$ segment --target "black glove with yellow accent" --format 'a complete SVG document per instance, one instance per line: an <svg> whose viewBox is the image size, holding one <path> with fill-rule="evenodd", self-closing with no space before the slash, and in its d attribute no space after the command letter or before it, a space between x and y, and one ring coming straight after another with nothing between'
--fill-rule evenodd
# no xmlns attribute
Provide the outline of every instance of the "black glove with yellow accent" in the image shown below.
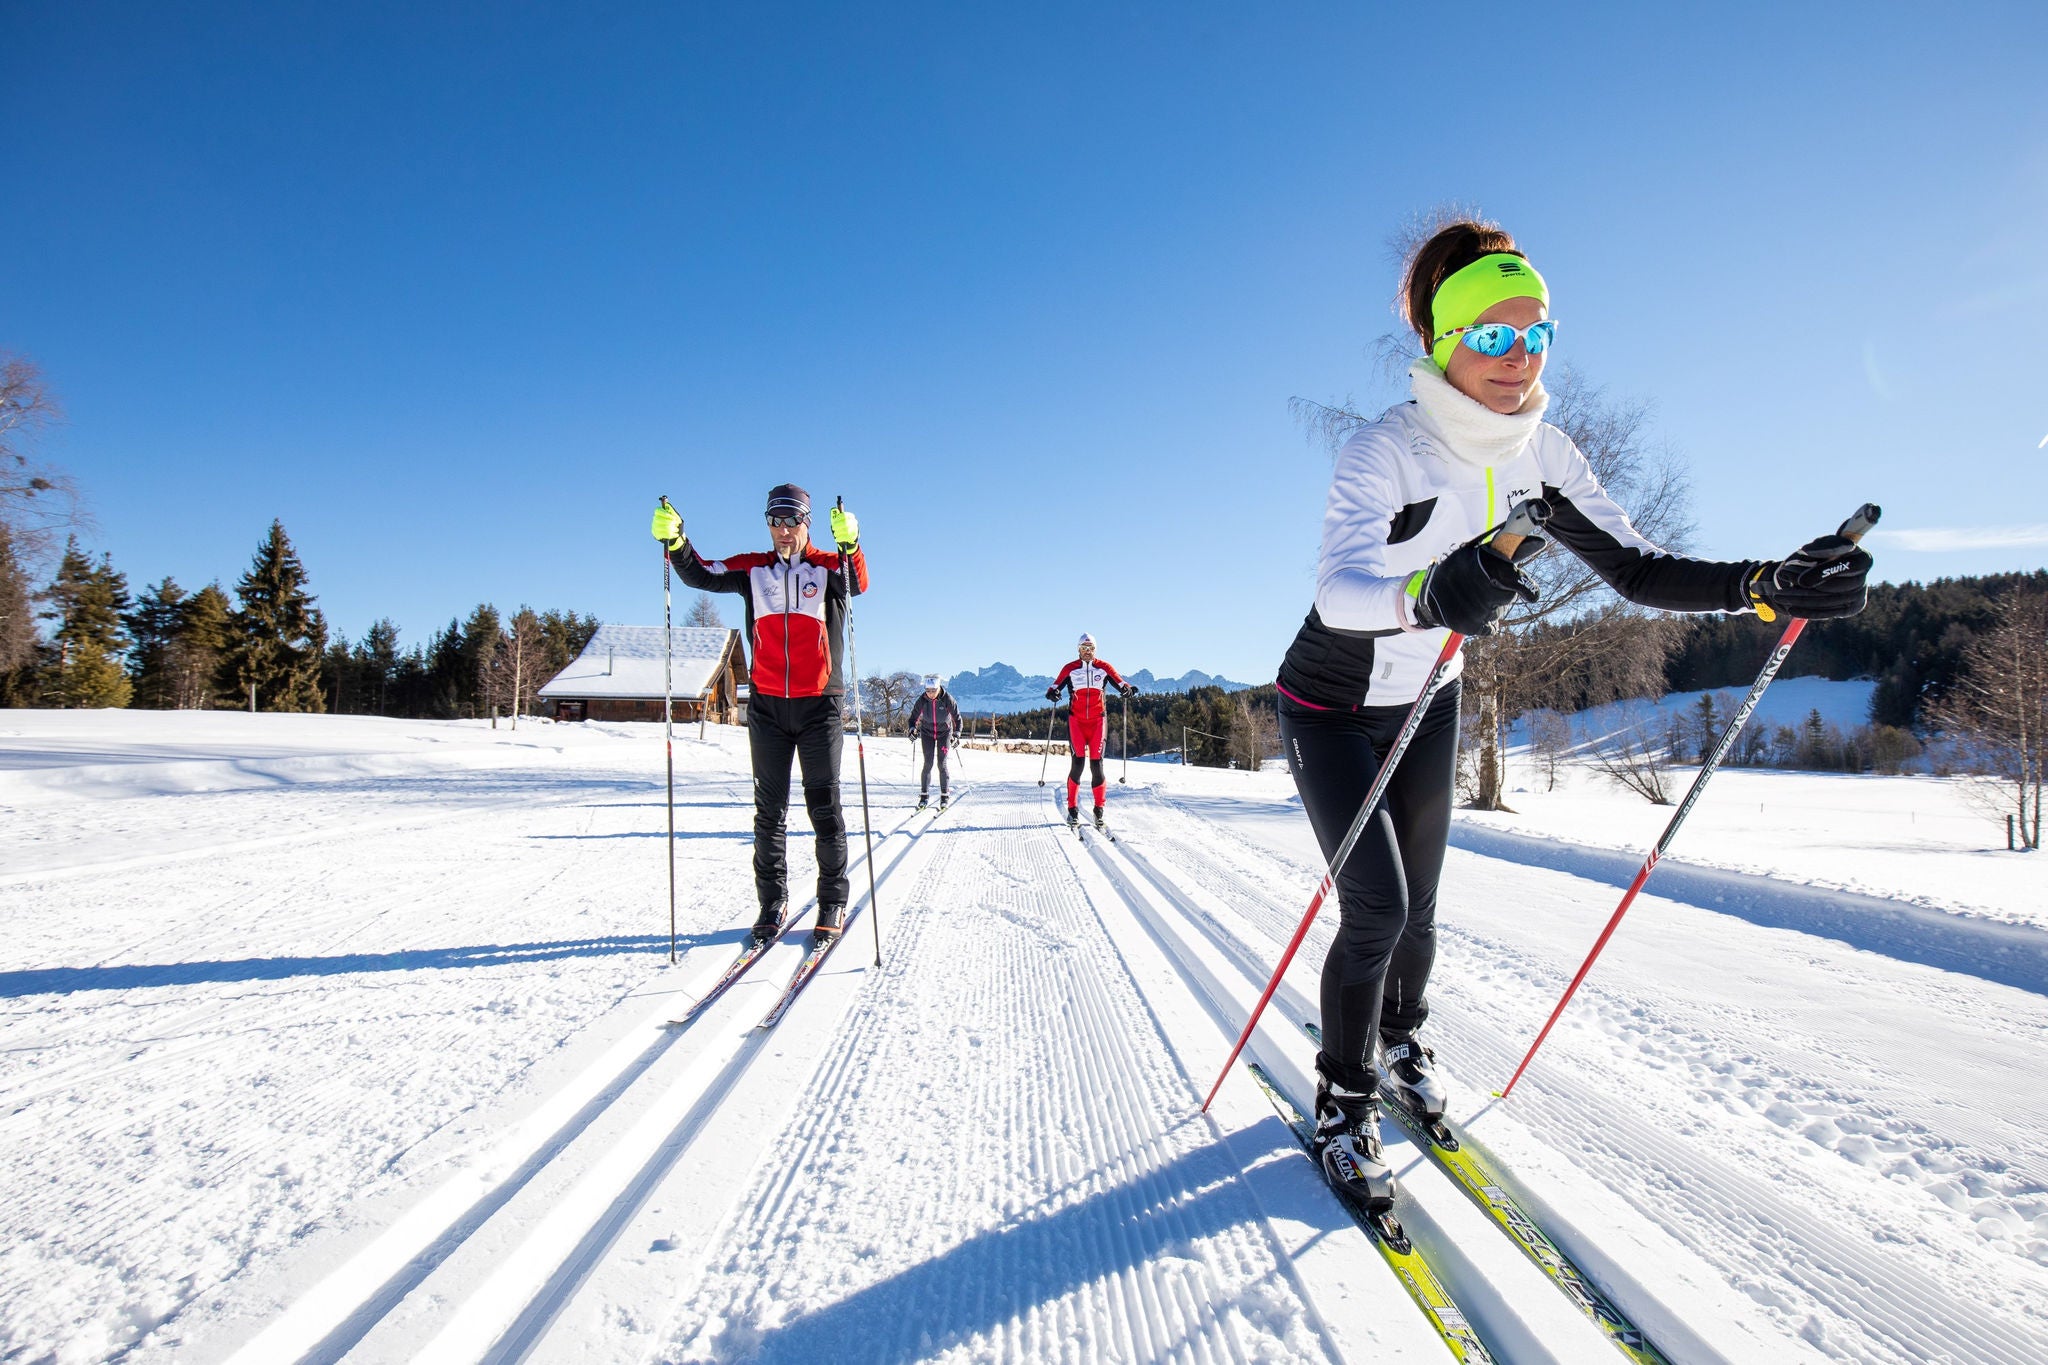
<svg viewBox="0 0 2048 1365"><path fill-rule="evenodd" d="M1761 564L1746 583L1748 595L1760 618L1770 621L1780 614L1812 620L1841 618L1858 614L1867 602L1867 576L1873 564L1872 556L1846 535L1838 533L1815 538L1783 560Z"/></svg>

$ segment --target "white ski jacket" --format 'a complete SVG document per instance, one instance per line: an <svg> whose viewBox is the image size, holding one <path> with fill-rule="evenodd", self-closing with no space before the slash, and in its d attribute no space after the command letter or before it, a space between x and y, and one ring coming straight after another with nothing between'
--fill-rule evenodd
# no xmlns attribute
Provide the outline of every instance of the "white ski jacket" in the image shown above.
<svg viewBox="0 0 2048 1365"><path fill-rule="evenodd" d="M1749 610L1743 585L1755 562L1710 562L1669 554L1641 535L1595 479L1584 456L1560 428L1536 421L1525 441L1508 440L1474 453L1458 454L1417 402L1399 404L1353 435L1339 454L1326 506L1315 602L1278 670L1281 693L1311 707L1345 710L1363 706L1408 706L1418 695L1449 632L1416 627L1406 583L1415 572L1503 521L1513 504L1540 494L1554 509L1545 535L1583 559L1620 595L1640 605L1680 612ZM1462 673L1462 653L1451 665L1450 679Z"/></svg>

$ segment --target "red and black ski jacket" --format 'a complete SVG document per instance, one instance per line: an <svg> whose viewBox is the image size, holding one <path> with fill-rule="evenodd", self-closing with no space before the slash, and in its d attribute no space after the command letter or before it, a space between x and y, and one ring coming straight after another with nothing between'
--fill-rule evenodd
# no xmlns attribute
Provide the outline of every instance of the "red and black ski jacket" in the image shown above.
<svg viewBox="0 0 2048 1365"><path fill-rule="evenodd" d="M752 657L750 680L755 695L793 698L841 695L844 691L843 658L844 624L849 594L865 593L869 583L863 550L856 548L846 555L812 549L788 562L771 552L751 553L704 562L687 541L669 557L683 583L700 591L742 594L746 601L746 634Z"/></svg>
<svg viewBox="0 0 2048 1365"><path fill-rule="evenodd" d="M1070 723L1082 725L1103 720L1106 714L1103 689L1105 682L1112 683L1126 694L1131 688L1110 664L1098 657L1091 660L1074 659L1062 668L1053 685L1054 689L1067 688L1071 690L1072 700Z"/></svg>

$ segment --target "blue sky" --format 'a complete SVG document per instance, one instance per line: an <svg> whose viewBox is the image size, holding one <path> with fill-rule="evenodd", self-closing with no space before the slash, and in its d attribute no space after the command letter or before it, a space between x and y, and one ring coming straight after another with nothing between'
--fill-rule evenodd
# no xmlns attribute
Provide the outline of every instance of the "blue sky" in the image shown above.
<svg viewBox="0 0 2048 1365"><path fill-rule="evenodd" d="M10 52L0 107L9 167L0 219L0 346L35 358L69 410L43 451L83 483L105 548L132 580L233 581L274 516L298 543L333 626L352 636L389 614L411 644L479 600L579 608L615 622L659 621L659 562L644 525L655 494L669 494L708 553L760 547L762 492L788 478L861 513L875 581L856 618L864 670L1057 665L1086 628L1118 666L1267 678L1308 605L1328 459L1289 418L1288 398L1392 402L1367 348L1393 325L1388 237L1408 214L1449 199L1477 203L1516 233L1552 283L1561 358L1616 394L1645 399L1692 470L1700 554L1776 557L1870 498L1887 506L1878 573L1895 581L2048 563L2048 263L2048 8L2037 4L1540 8L1164 5L1033 6L0 4Z"/></svg>

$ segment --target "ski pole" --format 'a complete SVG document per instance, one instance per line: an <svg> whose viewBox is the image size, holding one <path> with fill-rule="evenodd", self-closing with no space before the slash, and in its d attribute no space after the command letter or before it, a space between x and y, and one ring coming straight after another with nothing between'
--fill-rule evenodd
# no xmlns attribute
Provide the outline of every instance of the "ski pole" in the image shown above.
<svg viewBox="0 0 2048 1365"><path fill-rule="evenodd" d="M1779 641L1708 757L1594 944L1509 1081L1495 1096L1506 1099L1529 1065L1623 918L1728 751L1803 631L1806 619L1794 617L1789 621ZM1859 541L1880 519L1881 508L1866 502L1837 531L1852 542Z"/></svg>
<svg viewBox="0 0 2048 1365"><path fill-rule="evenodd" d="M1122 785L1128 784L1128 691L1124 691L1119 694L1122 707L1122 772L1118 782Z"/></svg>
<svg viewBox="0 0 2048 1365"><path fill-rule="evenodd" d="M665 546L662 551L664 587L664 719L667 777L667 790L669 913L671 936L670 960L672 965L677 959L676 895L672 709L672 610L671 563ZM674 511L668 499L663 495L658 499L663 508Z"/></svg>
<svg viewBox="0 0 2048 1365"><path fill-rule="evenodd" d="M863 723L853 619L851 578L847 563L850 545L839 545L840 570L846 591L846 622L848 642L848 663L853 689L858 761L862 794L864 838L866 846L876 966L882 966L880 915L874 868L874 855L865 764ZM835 507L843 509L843 497L835 497Z"/></svg>
<svg viewBox="0 0 2048 1365"><path fill-rule="evenodd" d="M1432 698L1464 640L1463 634L1449 633L1424 684L1380 766L1356 817L1334 855L1304 914L1201 1107L1206 1112L1250 1036L1386 790L1397 765L1418 730ZM1500 553L1511 556L1525 538L1538 532L1550 515L1549 505L1539 498L1519 503L1490 542Z"/></svg>
<svg viewBox="0 0 2048 1365"><path fill-rule="evenodd" d="M1046 768L1049 761L1050 745L1058 708L1056 699L1049 711L1047 735L1042 753L1041 774L1037 784L1042 788L1046 785L1045 774Z"/></svg>

